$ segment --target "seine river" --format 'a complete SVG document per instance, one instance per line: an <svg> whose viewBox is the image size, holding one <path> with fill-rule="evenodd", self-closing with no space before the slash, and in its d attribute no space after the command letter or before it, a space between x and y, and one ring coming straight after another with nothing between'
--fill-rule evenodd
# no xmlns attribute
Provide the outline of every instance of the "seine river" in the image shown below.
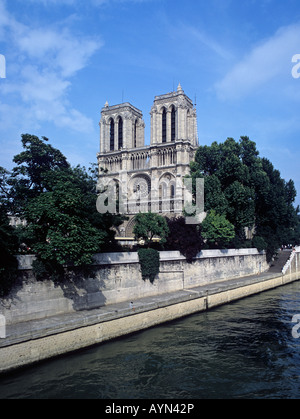
<svg viewBox="0 0 300 419"><path fill-rule="evenodd" d="M300 338L291 331L297 332L297 323L292 323L293 316L300 313L300 280L298 282L198 314L64 357L52 360L0 378L0 399L15 398L69 398L126 399L161 399L276 398L300 398Z"/></svg>

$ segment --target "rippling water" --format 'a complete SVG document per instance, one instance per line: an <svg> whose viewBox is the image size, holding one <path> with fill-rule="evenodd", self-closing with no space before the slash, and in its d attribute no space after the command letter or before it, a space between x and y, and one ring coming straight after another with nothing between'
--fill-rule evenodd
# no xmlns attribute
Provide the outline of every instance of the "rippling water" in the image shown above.
<svg viewBox="0 0 300 419"><path fill-rule="evenodd" d="M88 398L111 399L152 399L250 398L300 398L300 340L292 337L292 316L300 312L300 282L298 282L195 315L70 355L43 363L11 375L0 378L0 398Z"/></svg>

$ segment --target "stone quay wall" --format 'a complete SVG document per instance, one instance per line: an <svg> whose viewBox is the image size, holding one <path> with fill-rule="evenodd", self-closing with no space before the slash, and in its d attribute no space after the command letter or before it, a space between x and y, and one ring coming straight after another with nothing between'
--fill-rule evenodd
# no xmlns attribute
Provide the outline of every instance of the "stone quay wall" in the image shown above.
<svg viewBox="0 0 300 419"><path fill-rule="evenodd" d="M24 309L29 317L40 316L40 320L25 321L6 325L5 337L0 340L0 373L4 373L57 356L63 355L132 333L221 305L299 280L300 276L300 248L296 248L287 262L282 272L272 273L262 271L267 267L265 256L254 250L205 253L200 254L193 264L186 264L185 259L175 253L161 255L161 271L152 286L148 280L144 283L141 277L134 278L144 284L143 294L150 291L152 296L137 301L133 311L126 302L108 305L110 294L105 285L105 281L93 289L81 288L83 279L75 278L74 283L78 288L75 292L77 297L85 297L74 306L75 297L64 295L54 296L53 290L63 290L63 286L56 287L48 282L48 298L52 293L54 308L50 309L45 296L45 288L35 289L39 284L30 279L21 284L14 294L14 309L10 311L16 315L10 319L15 321ZM95 270L101 278L104 269L115 273L129 264L134 272L138 272L136 254L104 254L96 256ZM179 291L154 294L160 289L158 283L162 280L170 265L174 268L182 265L184 273ZM104 293L100 299L91 297L101 291L106 292L106 305L94 310L86 310L78 308L101 303ZM30 273L30 257L19 261L24 275ZM57 312L61 298L60 309L66 314L41 318L46 313ZM179 280L172 281L169 276L169 288L179 287ZM131 295L139 296L141 290L134 290L130 281ZM209 269L211 265L216 266L212 273ZM186 284L193 285L186 289ZM68 299L74 303L67 304ZM44 303L40 300L43 294ZM9 299L1 302L9 303ZM26 292L28 297L26 306ZM65 312L68 307L70 313ZM124 298L119 295L119 300Z"/></svg>
<svg viewBox="0 0 300 419"><path fill-rule="evenodd" d="M0 315L5 316L7 325L34 320L42 319L63 314L93 309L130 300L135 302L143 298L189 289L216 282L263 273L268 269L265 254L254 249L202 250L192 263L187 263L185 257L177 251L160 252L160 270L153 284L142 279L140 266L137 252L123 253L105 253L95 255L92 271L86 275L70 270L68 279L64 282L56 283L50 280L36 281L31 269L34 256L29 255L19 256L19 263L20 277L11 293L7 298L0 300Z"/></svg>

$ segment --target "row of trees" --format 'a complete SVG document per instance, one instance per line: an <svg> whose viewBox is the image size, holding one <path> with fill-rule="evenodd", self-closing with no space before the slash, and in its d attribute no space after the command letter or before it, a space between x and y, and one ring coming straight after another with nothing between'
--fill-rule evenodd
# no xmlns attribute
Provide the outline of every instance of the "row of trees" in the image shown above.
<svg viewBox="0 0 300 419"><path fill-rule="evenodd" d="M17 269L14 255L26 246L37 258L34 267L37 277L44 277L48 274L58 278L63 274L65 265L81 267L91 265L93 254L103 251L116 250L113 227L121 224L124 218L119 215L97 213L96 200L97 168L72 167L62 153L50 145L47 139L26 134L22 136L23 151L14 157L15 167L10 172L0 167L0 288L4 291L11 283ZM299 243L300 235L298 209L293 206L296 194L293 181L285 182L267 159L260 158L255 143L243 136L238 142L230 138L223 143L199 147L190 172L191 179L204 178L206 219L200 225L186 225L185 218L167 219L156 214L137 214L134 232L137 238L143 238L147 247L157 247L172 250L180 250L190 262L203 247L234 247L253 246L267 250L268 257L272 257L280 245ZM149 258L141 250L140 257L152 272L157 271L157 255L152 252ZM27 221L26 227L11 228L8 221L8 213ZM254 239L246 240L245 227L254 232ZM152 240L154 236L161 238L158 246ZM154 263L155 269L150 268Z"/></svg>
<svg viewBox="0 0 300 419"><path fill-rule="evenodd" d="M0 167L0 254L1 260L0 275L1 287L4 293L9 277L7 272L13 272L12 268L15 264L14 254L26 249L38 256L34 266L37 277L43 277L48 274L58 279L63 273L63 265L84 266L91 264L93 254L104 250L109 251L112 247L115 235L110 227L119 225L122 221L122 217L110 214L101 214L97 212L95 203L97 196L96 189L97 171L92 167L87 170L81 167L71 167L66 158L61 152L50 145L47 138L41 138L27 134L22 136L23 151L14 157L15 167L10 172ZM7 214L11 214L26 221L26 227L20 226L14 229L9 226Z"/></svg>
<svg viewBox="0 0 300 419"><path fill-rule="evenodd" d="M185 225L185 218L165 221L168 228L168 233L154 221L155 217L149 218L145 215L140 215L140 221L135 228L136 235L144 238L153 236L153 232L163 238L167 248L179 250L191 260L202 247L219 248L229 247L236 248L255 246L260 250L266 250L269 260L282 245L295 245L300 243L300 236L299 207L295 208L296 189L292 180L286 182L268 159L259 157L259 153L254 142L247 137L241 137L239 141L229 138L223 143L214 142L211 146L200 146L197 150L195 159L190 166L190 176L193 180L193 196L196 204L196 179L204 178L204 209L207 215L204 221L198 225ZM246 232L250 233L251 238L247 238Z"/></svg>
<svg viewBox="0 0 300 419"><path fill-rule="evenodd" d="M223 143L214 142L211 146L200 146L196 152L195 161L191 163L191 175L193 179L204 178L205 192L205 210L209 215L211 224L221 216L231 224L220 223L225 227L227 237L226 241L228 246L237 247L253 245L261 249L265 249L270 259L281 245L294 245L300 242L299 207L295 208L294 203L296 196L296 189L292 180L286 182L268 159L260 157L255 143L247 137L241 137L239 141L229 138ZM246 228L255 233L252 241L246 240L245 233ZM223 242L222 236L218 239L216 234L216 246ZM215 234L211 230L210 239Z"/></svg>

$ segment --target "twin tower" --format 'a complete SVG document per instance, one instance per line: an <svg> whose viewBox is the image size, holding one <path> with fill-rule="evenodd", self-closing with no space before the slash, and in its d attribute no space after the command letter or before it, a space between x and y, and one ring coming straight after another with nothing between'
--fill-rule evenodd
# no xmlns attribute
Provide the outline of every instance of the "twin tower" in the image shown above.
<svg viewBox="0 0 300 419"><path fill-rule="evenodd" d="M189 163L193 160L198 143L196 110L191 100L184 92L179 84L177 91L155 97L151 112L151 138L150 145L145 146L145 140L144 135L145 125L141 111L129 103L124 103L119 105L109 106L107 102L101 112L100 129L100 153L98 153L99 181L113 182L122 188L122 193L127 196L125 213L129 219L119 229L117 235L124 240L133 238L134 215L140 212L156 212L170 217L182 214L183 204L183 177L189 173Z"/></svg>

